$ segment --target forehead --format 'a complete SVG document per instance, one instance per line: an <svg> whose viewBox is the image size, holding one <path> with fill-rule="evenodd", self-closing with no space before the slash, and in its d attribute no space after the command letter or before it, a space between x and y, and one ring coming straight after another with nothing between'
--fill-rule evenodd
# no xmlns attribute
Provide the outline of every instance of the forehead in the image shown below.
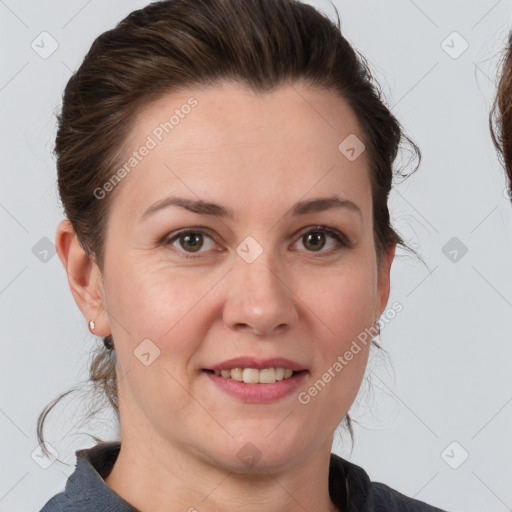
<svg viewBox="0 0 512 512"><path fill-rule="evenodd" d="M347 159L346 146L361 144L363 136L356 117L346 101L333 93L296 83L265 93L254 92L239 84L226 82L205 89L196 88L168 93L144 108L138 113L124 148L125 164L132 154L132 165L117 194L139 214L152 202L163 198L167 193L178 192L191 198L222 199L249 212L253 201L262 204L295 202L310 192L315 196L335 193L366 204L370 193L367 155L364 150L356 160ZM135 162L133 152L138 153Z"/></svg>

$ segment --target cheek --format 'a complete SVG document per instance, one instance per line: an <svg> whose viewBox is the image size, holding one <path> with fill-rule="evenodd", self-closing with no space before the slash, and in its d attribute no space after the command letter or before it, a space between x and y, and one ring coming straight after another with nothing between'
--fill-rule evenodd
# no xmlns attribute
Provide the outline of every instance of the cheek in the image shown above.
<svg viewBox="0 0 512 512"><path fill-rule="evenodd" d="M146 258L140 258L139 261L125 261L110 270L108 288L110 292L108 299L108 309L113 319L112 328L119 337L124 351L133 351L142 340L149 338L159 347L163 356L171 347L176 360L182 351L191 353L200 341L202 329L207 329L206 317L201 312L204 298L208 296L220 277L204 271L185 271L171 267L170 263L161 261L153 262Z"/></svg>
<svg viewBox="0 0 512 512"><path fill-rule="evenodd" d="M194 376L190 371L194 355L200 348L211 326L212 302L207 299L219 278L205 272L198 273L169 270L170 264L146 261L118 266L111 274L110 289L112 293L108 311L114 319L111 325L118 348L117 352L120 374L129 376L124 383L131 398L126 397L125 404L133 399L141 410L146 410L150 416L165 418L166 411L160 408L162 403L171 403L178 409L184 411L191 407L190 396L184 389L188 389ZM148 352L150 363L147 367L138 356ZM150 339L154 344L143 341Z"/></svg>
<svg viewBox="0 0 512 512"><path fill-rule="evenodd" d="M309 317L313 314L318 317L313 338L318 340L315 350L317 358L316 374L312 380L313 387L309 389L308 394L317 407L340 420L345 415L357 394L365 371L372 338L377 300L376 275L371 265L354 265L348 270L330 274L321 278L318 275L314 282L304 279L300 296L307 297L305 301Z"/></svg>
<svg viewBox="0 0 512 512"><path fill-rule="evenodd" d="M130 258L117 259L118 264L108 269L108 309L113 318L113 329L123 337L129 336L131 351L145 338L153 339L160 346L172 342L173 350L180 350L180 341L190 349L199 344L214 320L222 316L223 296L227 289L221 279L226 273L226 268L211 269L206 267L180 268L174 263L165 260L140 257L135 254ZM377 299L376 286L376 276L372 259L358 251L351 254L338 265L324 268L312 265L305 268L296 268L283 276L290 290L284 287L282 291L298 310L300 324L293 329L309 324L315 331L315 337L323 340L318 350L331 358L332 352L340 350L373 322Z"/></svg>
<svg viewBox="0 0 512 512"><path fill-rule="evenodd" d="M314 313L318 318L318 326L323 325L322 338L329 339L340 348L344 342L355 337L376 320L375 315L378 297L377 292L376 275L371 265L358 264L344 267L340 266L338 270L301 277L300 284L300 290L296 293L305 303L309 316Z"/></svg>

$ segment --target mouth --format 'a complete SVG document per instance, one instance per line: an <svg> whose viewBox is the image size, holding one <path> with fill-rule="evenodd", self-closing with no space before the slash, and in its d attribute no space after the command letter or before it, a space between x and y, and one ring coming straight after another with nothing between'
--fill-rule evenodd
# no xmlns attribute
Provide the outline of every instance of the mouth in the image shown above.
<svg viewBox="0 0 512 512"><path fill-rule="evenodd" d="M205 369L203 371L210 374L215 375L224 379L228 379L249 384L274 384L277 382L284 381L296 378L297 376L308 372L308 370L300 370L298 371L287 368L279 367L271 367L269 368L260 369L252 368L236 368L219 370Z"/></svg>
<svg viewBox="0 0 512 512"><path fill-rule="evenodd" d="M281 367L272 367L259 369L234 367L230 369L203 369L202 372L218 389L242 402L257 404L272 403L294 395L308 376L309 370L294 370Z"/></svg>

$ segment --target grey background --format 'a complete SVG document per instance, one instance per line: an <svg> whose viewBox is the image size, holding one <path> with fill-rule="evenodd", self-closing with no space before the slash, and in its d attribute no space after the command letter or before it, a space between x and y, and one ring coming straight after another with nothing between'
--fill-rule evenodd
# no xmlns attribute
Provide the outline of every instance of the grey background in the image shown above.
<svg viewBox="0 0 512 512"><path fill-rule="evenodd" d="M512 348L512 209L504 194L505 181L489 136L487 118L494 92L497 61L512 21L510 2L505 0L455 1L397 0L385 1L336 1L345 35L367 57L395 114L423 151L421 170L396 188L390 202L395 227L423 257L427 266L402 252L393 265L391 304L398 300L404 308L382 331L381 341L391 357L371 356L368 372L372 385L365 381L350 415L357 420L355 450L337 436L333 450L365 468L373 480L384 482L408 495L454 512L512 510L512 380L511 376ZM55 132L55 116L66 81L79 64L95 37L147 2L131 0L79 0L35 2L20 0L0 0L0 80L2 179L0 203L1 248L0 293L2 335L0 425L0 512L38 510L49 498L62 489L74 466L74 450L95 444L86 432L116 438L107 412L95 423L75 425L87 404L76 396L50 418L48 439L68 465L56 462L44 469L36 451L35 422L40 411L53 398L87 376L89 353L99 343L89 332L69 290L64 269L52 249L56 226L62 216L56 192L56 171L51 153ZM59 43L56 51L44 60L30 45L45 30ZM327 1L310 2L332 16L334 12ZM465 39L470 46L460 56Z"/></svg>

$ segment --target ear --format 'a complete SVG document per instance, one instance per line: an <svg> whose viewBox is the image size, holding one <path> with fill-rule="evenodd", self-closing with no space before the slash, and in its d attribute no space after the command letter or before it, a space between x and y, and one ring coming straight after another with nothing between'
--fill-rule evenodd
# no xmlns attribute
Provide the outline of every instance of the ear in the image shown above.
<svg viewBox="0 0 512 512"><path fill-rule="evenodd" d="M390 276L391 266L394 259L396 247L396 243L392 243L385 251L381 258L381 259L378 271L378 304L377 319L381 316L388 302L390 291Z"/></svg>
<svg viewBox="0 0 512 512"><path fill-rule="evenodd" d="M59 224L56 234L56 248L60 259L66 271L70 288L76 303L84 316L88 325L90 320L94 320L95 324L94 334L102 337L111 334L105 307L104 292L101 273L92 256L87 255L79 242L71 222L67 218Z"/></svg>

